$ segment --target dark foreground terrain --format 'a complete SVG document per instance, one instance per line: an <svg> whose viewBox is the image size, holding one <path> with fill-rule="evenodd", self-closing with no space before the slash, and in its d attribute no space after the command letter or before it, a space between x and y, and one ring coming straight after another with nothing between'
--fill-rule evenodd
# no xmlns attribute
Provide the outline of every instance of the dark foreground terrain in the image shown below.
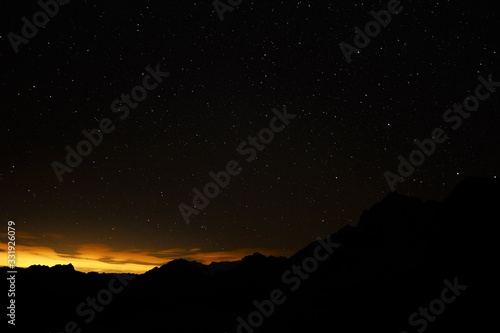
<svg viewBox="0 0 500 333"><path fill-rule="evenodd" d="M442 202L423 201L393 193L363 213L356 227L346 227L320 242L316 240L290 258L266 257L256 253L239 262L205 265L184 260L177 260L138 276L116 276L111 274L83 273L75 271L71 265L51 267L35 266L18 271L16 285L16 330L27 332L190 332L357 332L484 332L486 328L493 329L496 316L495 266L499 263L493 252L497 244L496 225L499 221L500 185L497 179L467 178ZM7 276L6 269L2 267L2 275Z"/></svg>

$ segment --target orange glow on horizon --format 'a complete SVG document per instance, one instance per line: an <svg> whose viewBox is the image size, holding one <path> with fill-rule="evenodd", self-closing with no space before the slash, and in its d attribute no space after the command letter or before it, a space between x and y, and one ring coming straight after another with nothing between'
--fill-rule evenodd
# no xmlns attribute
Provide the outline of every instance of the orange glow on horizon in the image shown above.
<svg viewBox="0 0 500 333"><path fill-rule="evenodd" d="M49 246L21 245L16 245L16 267L24 268L34 265L43 265L48 266L72 264L77 271L85 272L128 273L141 274L156 267L163 265L173 260L181 258L188 260L194 260L204 264L210 264L211 262L236 261L255 252L259 252L265 255L282 256L287 257L293 253L289 251L273 249L251 248L238 249L230 251L204 252L199 248L186 249L176 248L154 251L142 249L122 250L116 250L104 244L80 244L74 253L59 253ZM6 253L7 244L2 242L4 246L0 247L0 253ZM1 267L7 264L0 264Z"/></svg>

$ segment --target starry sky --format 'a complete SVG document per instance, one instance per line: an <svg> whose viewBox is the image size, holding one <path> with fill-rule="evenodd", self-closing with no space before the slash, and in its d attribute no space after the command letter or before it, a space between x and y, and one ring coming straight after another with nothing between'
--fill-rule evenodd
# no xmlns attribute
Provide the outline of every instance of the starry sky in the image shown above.
<svg viewBox="0 0 500 333"><path fill-rule="evenodd" d="M180 257L203 262L237 260L256 251L269 255L290 255L315 239L356 223L360 214L391 192L383 173L398 171L399 155L407 157L416 147L412 140L430 138L433 129L440 127L448 137L404 183L396 185L396 191L423 199L442 200L466 175L497 176L500 170L498 93L493 94L456 130L443 120L443 113L475 91L480 75L500 82L498 38L499 28L493 1L458 3L454 1L401 1L402 11L348 63L338 45L343 42L354 45L354 29L374 20L369 11L387 9L387 1L243 1L220 19L211 1L72 1L66 5L15 53L8 33L21 34L23 15L30 20L41 7L34 1L9 1L1 4L0 55L2 59L0 112L0 217L6 233L8 220L16 221L18 265L72 263L80 270L142 272ZM242 171L187 224L178 209L181 202L192 207L193 191L211 181L209 173L224 170L230 160L237 160ZM60 182L51 163L65 163L66 145L75 148L84 137L81 130L97 129L102 118L109 118L115 127L91 153ZM249 162L236 150L241 143L258 134L283 107L296 117ZM123 119L109 105L142 83L148 66L170 73Z"/></svg>

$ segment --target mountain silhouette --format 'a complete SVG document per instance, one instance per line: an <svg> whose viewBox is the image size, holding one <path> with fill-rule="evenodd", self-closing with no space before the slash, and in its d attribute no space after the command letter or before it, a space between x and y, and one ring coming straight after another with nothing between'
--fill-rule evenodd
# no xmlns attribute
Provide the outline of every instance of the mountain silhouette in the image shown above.
<svg viewBox="0 0 500 333"><path fill-rule="evenodd" d="M91 315L81 316L74 310L89 297L95 297L102 289L109 289L112 274L83 273L75 271L72 265L51 267L35 266L18 270L16 326L41 332L64 332L68 322L73 321L82 332L201 332L303 332L325 330L333 332L365 332L369 330L389 332L425 332L479 331L493 326L494 310L493 304L496 275L494 250L498 241L496 226L499 220L500 188L499 180L492 178L467 177L441 202L423 201L396 193L389 194L381 201L362 213L357 226L347 226L321 240L315 240L289 258L269 257L256 253L236 262L213 263L208 265L182 259L175 260L140 275L129 276L122 291L113 295L112 301L87 322ZM409 323L410 316L421 308L439 308L440 302L445 305L438 315L416 316L413 325ZM249 314L258 310L257 304L263 304L262 321L256 328L249 324ZM281 295L281 303L266 308L267 300L273 299L273 291ZM293 272L294 265L300 267L303 275ZM449 283L461 286L453 290ZM449 304L442 300L454 298ZM257 314L253 323L260 321Z"/></svg>

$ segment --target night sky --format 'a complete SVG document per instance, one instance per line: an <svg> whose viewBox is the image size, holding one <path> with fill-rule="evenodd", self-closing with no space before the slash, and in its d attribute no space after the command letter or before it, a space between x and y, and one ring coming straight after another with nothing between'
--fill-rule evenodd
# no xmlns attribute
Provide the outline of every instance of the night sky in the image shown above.
<svg viewBox="0 0 500 333"><path fill-rule="evenodd" d="M0 54L2 58L1 74L0 219L6 234L8 220L16 221L18 265L73 263L78 270L142 272L179 257L205 262L237 259L255 252L288 256L318 237L357 223L360 214L391 192L384 172L398 173L399 154L406 158L417 147L413 141L431 138L434 128L441 128L449 139L436 145L434 153L396 188L398 192L424 199L442 200L466 175L497 176L500 172L498 91L483 101L456 130L442 115L473 93L481 77L500 81L499 27L493 1L458 3L454 1L401 1L402 11L347 63L339 43L354 44L354 29L374 20L369 11L387 9L388 1L243 1L232 11L226 11L221 21L211 1L72 1L60 7L58 13L25 44L20 44L16 53L8 36L11 32L21 36L22 16L31 20L40 7L35 1L10 1L1 3ZM178 204L193 206L193 188L202 189L211 179L208 172L220 172L234 159L242 169L210 204L186 223ZM54 161L65 164L67 145L74 149L85 137L81 131L97 128L104 117L114 126L71 173L64 173L60 183L52 165ZM237 147L268 127L275 114L284 110L295 117L249 162ZM111 109L112 103L143 83L148 68L170 73L127 114Z"/></svg>

